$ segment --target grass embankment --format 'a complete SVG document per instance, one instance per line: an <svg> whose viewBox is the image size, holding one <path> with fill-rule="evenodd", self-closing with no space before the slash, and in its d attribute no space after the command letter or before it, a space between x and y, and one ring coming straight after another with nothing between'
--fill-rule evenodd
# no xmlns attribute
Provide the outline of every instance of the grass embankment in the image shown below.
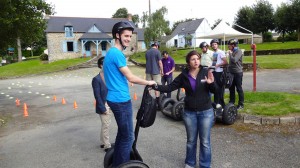
<svg viewBox="0 0 300 168"><path fill-rule="evenodd" d="M67 68L87 61L90 58L75 58L77 59L72 59L56 61L52 63L44 63L38 59L25 61L20 62L7 65L0 67L0 79L3 78L16 77L20 76L35 75L39 74L48 73L64 70Z"/></svg>

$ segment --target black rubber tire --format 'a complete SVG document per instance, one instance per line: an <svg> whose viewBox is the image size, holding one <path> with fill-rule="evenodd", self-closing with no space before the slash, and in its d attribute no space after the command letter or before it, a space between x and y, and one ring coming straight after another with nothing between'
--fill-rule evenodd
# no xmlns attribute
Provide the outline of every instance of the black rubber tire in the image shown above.
<svg viewBox="0 0 300 168"><path fill-rule="evenodd" d="M118 168L148 168L150 167L146 164L138 160L131 160L128 162L124 163L117 167Z"/></svg>
<svg viewBox="0 0 300 168"><path fill-rule="evenodd" d="M112 146L106 153L104 157L104 163L103 161L104 167L104 168L108 168L112 167L113 156L114 152L114 146Z"/></svg>
<svg viewBox="0 0 300 168"><path fill-rule="evenodd" d="M222 122L227 125L231 125L234 124L235 121L237 117L237 108L233 105L235 104L230 103L226 105L223 111L222 118Z"/></svg>
<svg viewBox="0 0 300 168"><path fill-rule="evenodd" d="M172 108L172 118L175 120L180 121L182 120L182 116L184 108L184 102L180 101L179 101L175 103Z"/></svg>
<svg viewBox="0 0 300 168"><path fill-rule="evenodd" d="M171 98L165 98L162 102L162 108L161 112L165 115L171 117L172 117L172 107L175 103L175 100Z"/></svg>
<svg viewBox="0 0 300 168"><path fill-rule="evenodd" d="M160 110L164 109L162 107L162 103L163 101L166 97L166 95L162 93L161 93L159 97L159 105L158 103L159 110Z"/></svg>

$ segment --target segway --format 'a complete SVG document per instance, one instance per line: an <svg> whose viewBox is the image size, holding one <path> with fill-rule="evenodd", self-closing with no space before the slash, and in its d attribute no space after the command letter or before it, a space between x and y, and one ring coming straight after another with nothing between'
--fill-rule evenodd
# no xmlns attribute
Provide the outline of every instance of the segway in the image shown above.
<svg viewBox="0 0 300 168"><path fill-rule="evenodd" d="M151 88L151 86L146 86L144 90L144 92L140 108L137 114L136 120L137 118L134 135L135 133L135 139L133 143L131 152L130 153L130 161L129 161L118 166L117 168L149 168L148 164L143 163L143 160L136 148L137 141L140 127L144 127L143 128L151 126L154 122L156 114L156 102L154 98L150 95L149 91ZM112 168L114 149L115 145L111 145L113 146L106 152L104 159L104 168ZM155 114L145 114L151 111L151 112L155 112ZM145 122L146 118L148 118L147 121L146 120Z"/></svg>
<svg viewBox="0 0 300 168"><path fill-rule="evenodd" d="M182 120L182 115L184 108L184 97L180 97L180 89L178 89L176 99L177 97L177 101L171 98L164 98L162 102L161 103L161 112L166 116L173 118L173 119L178 121Z"/></svg>
<svg viewBox="0 0 300 168"><path fill-rule="evenodd" d="M237 109L235 105L231 103L226 104L223 110L222 107L220 104L217 105L213 103L213 106L215 114L215 120L218 121L222 122L223 124L230 125L234 124L235 120L236 122L237 114ZM227 67L223 67L223 73L221 79L224 89L230 87L232 82L232 77L230 73L228 72ZM216 68L213 66L208 68L213 70Z"/></svg>

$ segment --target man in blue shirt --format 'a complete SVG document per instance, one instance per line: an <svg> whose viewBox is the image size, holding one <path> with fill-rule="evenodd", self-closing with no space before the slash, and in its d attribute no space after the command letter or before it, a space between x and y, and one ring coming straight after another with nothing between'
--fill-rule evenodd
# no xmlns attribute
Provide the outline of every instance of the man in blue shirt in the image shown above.
<svg viewBox="0 0 300 168"><path fill-rule="evenodd" d="M175 64L173 58L170 57L167 51L163 51L162 54L163 57L161 61L162 61L163 69L163 75L161 79L161 81L162 85L169 84L172 82L173 78L173 71L175 71ZM168 92L167 95L168 98L172 97L171 96L171 92Z"/></svg>
<svg viewBox="0 0 300 168"><path fill-rule="evenodd" d="M108 89L107 102L111 109L114 114L115 119L118 126L118 130L115 142L114 153L112 167L116 167L121 164L130 161L130 153L134 139L133 124L133 115L131 99L129 91L128 81L132 83L143 85L153 85L157 83L153 81L148 81L133 75L127 66L125 55L121 52L124 50L130 45L131 40L134 29L130 22L121 21L117 23L113 26L112 33L113 37L115 40L115 44L107 53L104 62L104 75L107 88Z"/></svg>

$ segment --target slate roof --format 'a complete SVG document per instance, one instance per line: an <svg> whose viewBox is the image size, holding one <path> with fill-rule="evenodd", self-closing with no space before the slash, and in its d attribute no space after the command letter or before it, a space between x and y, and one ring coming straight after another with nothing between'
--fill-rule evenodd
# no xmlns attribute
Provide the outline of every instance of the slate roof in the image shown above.
<svg viewBox="0 0 300 168"><path fill-rule="evenodd" d="M75 17L67 17L55 16L51 16L48 20L47 29L44 31L48 33L51 32L57 32L57 33L61 32L65 32L64 27L67 26L73 26L73 31L77 33L84 33L88 31L93 25L97 25L95 26L104 32L101 33L111 33L112 28L114 24L120 21L128 21L128 19L126 18L95 18ZM133 22L131 20L132 25L135 27Z"/></svg>
<svg viewBox="0 0 300 168"><path fill-rule="evenodd" d="M189 33L191 34L195 32L200 25L204 19L205 18L200 18L202 19L197 19L185 22L179 23L177 27L175 29L170 36L167 37L167 39L164 39L167 41L177 35L187 34Z"/></svg>

